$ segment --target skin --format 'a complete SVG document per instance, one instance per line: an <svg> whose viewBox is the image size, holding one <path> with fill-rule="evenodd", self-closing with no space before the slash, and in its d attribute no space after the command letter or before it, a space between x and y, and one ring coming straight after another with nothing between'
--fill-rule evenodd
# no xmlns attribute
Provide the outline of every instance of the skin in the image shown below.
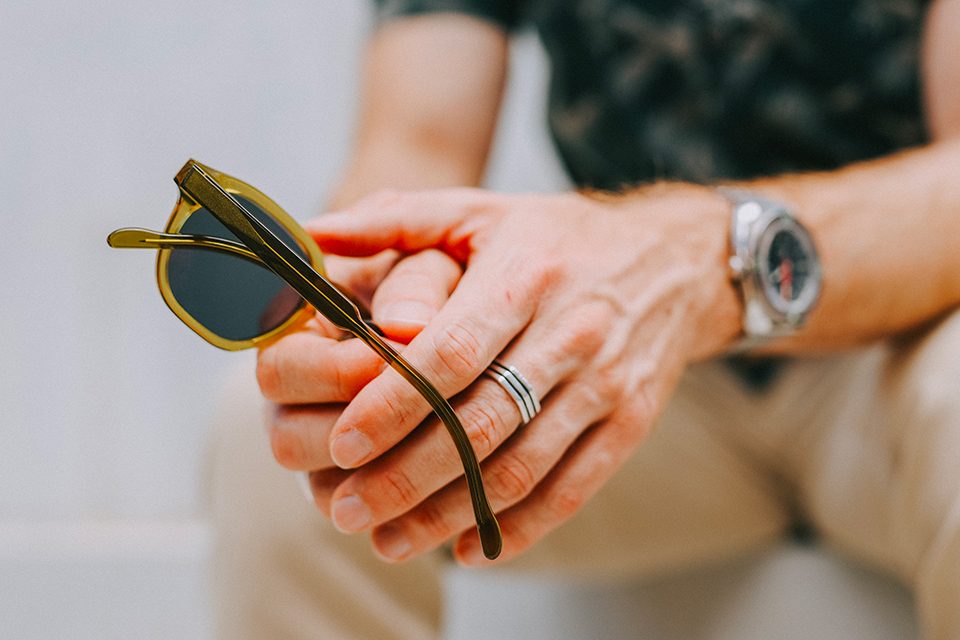
<svg viewBox="0 0 960 640"><path fill-rule="evenodd" d="M339 204L343 205L375 187L392 186L315 220L308 228L325 251L354 257L340 266L345 276L375 283L374 314L417 366L452 399L483 465L488 494L504 529L504 560L521 553L577 511L645 439L688 364L722 354L739 334L741 308L726 269L729 204L708 189L679 183L656 185L611 198L572 194L507 196L477 189L437 189L444 184L473 184L481 176L503 84L506 41L495 29L469 18L437 16L395 22L379 30L371 42L361 131ZM799 354L844 348L904 333L960 305L960 85L955 42L960 38L960 1L941 0L931 10L925 42L924 88L932 145L831 172L785 176L739 185L790 203L815 237L827 279L821 301L801 333L765 348L772 353ZM275 457L286 468L309 472L316 504L343 532L371 531L375 551L389 561L408 559L454 539L455 557L466 566L484 564L452 442L415 391L357 341L341 342L319 321L308 331L285 338L260 353L258 376L264 395L278 404L269 429ZM494 382L476 379L495 356L519 368L544 400L542 414L521 430L515 404ZM466 60L447 60L446 37L470 49Z"/></svg>

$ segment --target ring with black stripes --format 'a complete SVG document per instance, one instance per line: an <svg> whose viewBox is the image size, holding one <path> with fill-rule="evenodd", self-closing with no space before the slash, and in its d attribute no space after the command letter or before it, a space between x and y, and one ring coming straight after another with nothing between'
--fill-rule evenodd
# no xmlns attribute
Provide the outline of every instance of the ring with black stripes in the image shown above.
<svg viewBox="0 0 960 640"><path fill-rule="evenodd" d="M484 371L483 375L497 382L510 396L516 404L520 412L522 422L525 426L541 411L541 404L530 384L517 368L494 359L492 364Z"/></svg>

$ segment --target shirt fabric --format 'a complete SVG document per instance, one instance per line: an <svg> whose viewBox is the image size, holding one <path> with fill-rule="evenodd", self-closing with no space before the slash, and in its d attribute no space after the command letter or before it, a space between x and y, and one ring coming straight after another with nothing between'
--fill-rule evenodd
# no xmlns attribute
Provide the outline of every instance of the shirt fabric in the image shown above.
<svg viewBox="0 0 960 640"><path fill-rule="evenodd" d="M925 0L377 0L380 20L439 11L472 14L510 31L529 25L538 31L550 60L549 127L569 174L578 186L616 190L662 178L703 183L724 179L744 179L803 170L827 170L927 141L920 103L919 58Z"/></svg>

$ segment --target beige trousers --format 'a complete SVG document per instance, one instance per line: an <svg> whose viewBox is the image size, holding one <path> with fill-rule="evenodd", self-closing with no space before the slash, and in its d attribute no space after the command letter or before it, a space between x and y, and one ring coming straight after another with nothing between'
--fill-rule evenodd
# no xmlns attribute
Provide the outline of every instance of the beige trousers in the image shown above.
<svg viewBox="0 0 960 640"><path fill-rule="evenodd" d="M642 576L672 571L750 550L778 538L798 519L811 523L828 544L890 572L914 589L924 637L934 640L960 639L960 313L955 313L921 335L849 354L791 361L763 394L752 392L721 363L705 363L690 369L652 436L614 478L577 516L518 559L497 569L596 577ZM442 601L440 573L446 559L443 552L394 567L375 559L365 537L339 534L306 503L294 475L275 465L261 421L260 399L249 373L246 382L233 389L219 419L213 469L213 504L217 533L215 581L220 637L233 639L356 638L432 638L438 633Z"/></svg>

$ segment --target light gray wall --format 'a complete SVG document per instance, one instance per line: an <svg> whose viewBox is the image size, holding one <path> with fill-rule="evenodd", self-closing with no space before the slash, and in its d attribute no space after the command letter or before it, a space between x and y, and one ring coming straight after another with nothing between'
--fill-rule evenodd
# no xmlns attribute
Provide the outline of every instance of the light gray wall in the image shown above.
<svg viewBox="0 0 960 640"><path fill-rule="evenodd" d="M71 637L128 637L130 620L155 620L156 637L204 636L202 567L209 547L203 517L202 470L209 418L226 368L251 356L219 352L197 338L167 311L156 290L151 252L109 250L104 237L118 226L162 227L177 198L172 176L190 156L258 185L301 220L318 212L340 169L352 132L360 46L371 21L366 0L302 0L281 3L94 0L45 2L6 0L0 6L0 465L0 613L20 638L58 637L65 628ZM524 40L490 183L511 190L549 189L563 183L539 119L543 81L542 61L533 39ZM166 602L151 604L150 592L169 594ZM52 608L61 611L55 622L42 613Z"/></svg>
<svg viewBox="0 0 960 640"><path fill-rule="evenodd" d="M168 313L156 291L151 253L111 251L104 242L108 231L122 225L162 227L178 195L171 177L189 156L253 181L302 218L316 211L333 178L349 136L357 50L367 16L362 2L300 2L277 11L264 4L106 2L4 3L0 20L2 75L0 186L3 227L3 368L0 389L5 447L0 448L0 466L11 479L0 490L0 513L23 518L184 515L196 510L196 466L203 447L210 395L229 356L208 348Z"/></svg>

